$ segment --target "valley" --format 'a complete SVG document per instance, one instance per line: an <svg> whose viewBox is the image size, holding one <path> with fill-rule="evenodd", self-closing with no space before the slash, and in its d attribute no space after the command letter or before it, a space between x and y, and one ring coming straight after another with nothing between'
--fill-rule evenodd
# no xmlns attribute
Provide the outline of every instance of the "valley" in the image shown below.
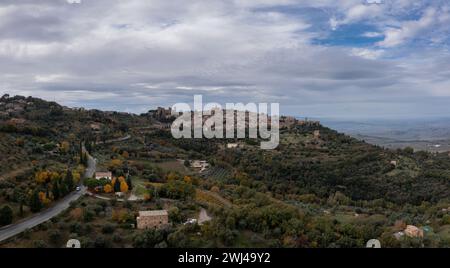
<svg viewBox="0 0 450 268"><path fill-rule="evenodd" d="M280 129L280 145L274 150L261 150L257 140L245 139L173 139L168 128L161 127L172 119L156 117L154 112L136 114L67 108L55 103L33 98L3 96L0 110L5 112L0 122L1 154L5 156L13 153L14 157L2 157L2 179L0 183L0 218L14 225L31 216L51 209L63 199L77 192L76 185L83 184L80 198L71 202L64 210L45 222L1 242L0 247L64 247L68 239L78 239L83 247L187 247L356 247L364 247L367 241L374 238L379 239L384 247L448 247L450 243L448 230L450 226L450 158L448 153L417 151L408 148L392 150L364 142L315 122L289 125ZM141 212L167 214L167 225L160 220L157 228L139 229ZM89 167L89 156L82 151L82 144L93 158L96 165L95 174L82 175ZM16 159L25 164L23 170L14 164ZM17 111L8 111L7 107L22 107Z"/></svg>

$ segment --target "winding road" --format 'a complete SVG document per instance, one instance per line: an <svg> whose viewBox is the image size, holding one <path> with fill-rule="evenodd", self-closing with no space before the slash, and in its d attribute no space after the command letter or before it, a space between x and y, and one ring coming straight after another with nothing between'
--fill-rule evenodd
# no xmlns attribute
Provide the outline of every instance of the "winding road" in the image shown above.
<svg viewBox="0 0 450 268"><path fill-rule="evenodd" d="M51 207L39 213L35 214L16 223L0 228L0 242L10 238L26 230L37 226L47 221L56 216L68 208L69 208L71 202L78 200L82 196L87 192L87 188L80 183L80 190L71 193L59 201ZM83 178L88 178L93 176L96 170L96 162L94 158L88 154L88 165L85 171Z"/></svg>
<svg viewBox="0 0 450 268"><path fill-rule="evenodd" d="M97 142L98 145L105 144L107 144L112 143L125 141L130 139L131 137L131 135L127 135L125 136L120 138L107 140L105 141L101 141Z"/></svg>

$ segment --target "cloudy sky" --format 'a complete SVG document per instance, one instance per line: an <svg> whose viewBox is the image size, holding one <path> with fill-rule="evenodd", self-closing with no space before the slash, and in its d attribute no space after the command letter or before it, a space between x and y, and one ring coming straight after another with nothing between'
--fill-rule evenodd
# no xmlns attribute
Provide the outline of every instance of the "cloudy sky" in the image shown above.
<svg viewBox="0 0 450 268"><path fill-rule="evenodd" d="M192 102L194 94L203 94L205 102L279 102L283 113L299 116L332 117L348 118L450 116L450 61L449 44L450 4L444 0L240 0L39 0L1 0L0 5L0 93L30 95L60 102L66 105L141 113L158 105L168 106L178 102Z"/></svg>

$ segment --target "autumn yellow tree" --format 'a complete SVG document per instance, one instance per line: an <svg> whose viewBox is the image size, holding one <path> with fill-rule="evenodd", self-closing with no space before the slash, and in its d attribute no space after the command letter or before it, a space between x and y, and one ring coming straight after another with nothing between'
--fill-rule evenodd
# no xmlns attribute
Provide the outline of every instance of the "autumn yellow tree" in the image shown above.
<svg viewBox="0 0 450 268"><path fill-rule="evenodd" d="M70 146L69 142L65 141L63 141L60 146L60 149L62 153L68 153L70 149Z"/></svg>
<svg viewBox="0 0 450 268"><path fill-rule="evenodd" d="M174 172L170 172L167 176L167 180L169 181L178 180L179 178L179 176Z"/></svg>
<svg viewBox="0 0 450 268"><path fill-rule="evenodd" d="M123 163L122 162L120 159L114 159L112 160L111 161L109 167L109 168L113 170L121 167Z"/></svg>
<svg viewBox="0 0 450 268"><path fill-rule="evenodd" d="M124 193L128 192L128 187L129 189L128 183L127 185L126 181L121 181L120 186L120 191Z"/></svg>
<svg viewBox="0 0 450 268"><path fill-rule="evenodd" d="M51 201L48 197L47 199L46 193L42 192L39 192L39 198L41 202L44 206L48 206L51 202Z"/></svg>
<svg viewBox="0 0 450 268"><path fill-rule="evenodd" d="M109 184L106 184L103 189L105 193L111 193L113 191L113 187Z"/></svg>
<svg viewBox="0 0 450 268"><path fill-rule="evenodd" d="M219 187L217 186L213 186L212 188L211 186L211 191L217 193L221 192L220 191Z"/></svg>
<svg viewBox="0 0 450 268"><path fill-rule="evenodd" d="M128 211L125 209L114 209L111 216L112 220L117 222L122 223L127 222L125 221L129 218Z"/></svg>
<svg viewBox="0 0 450 268"><path fill-rule="evenodd" d="M49 172L50 179L51 181L55 181L60 179L61 178L59 173L57 172L51 172L50 174Z"/></svg>
<svg viewBox="0 0 450 268"><path fill-rule="evenodd" d="M146 193L145 195L144 193L144 201L148 202L152 200L152 197L150 193Z"/></svg>
<svg viewBox="0 0 450 268"><path fill-rule="evenodd" d="M75 184L78 184L80 182L81 178L81 174L77 172L73 172L73 179Z"/></svg>
<svg viewBox="0 0 450 268"><path fill-rule="evenodd" d="M40 171L35 174L35 181L39 184L43 184L49 182L49 181L51 177L51 173L46 171Z"/></svg>
<svg viewBox="0 0 450 268"><path fill-rule="evenodd" d="M192 184L192 178L189 176L184 176L184 182L189 183L187 184Z"/></svg>

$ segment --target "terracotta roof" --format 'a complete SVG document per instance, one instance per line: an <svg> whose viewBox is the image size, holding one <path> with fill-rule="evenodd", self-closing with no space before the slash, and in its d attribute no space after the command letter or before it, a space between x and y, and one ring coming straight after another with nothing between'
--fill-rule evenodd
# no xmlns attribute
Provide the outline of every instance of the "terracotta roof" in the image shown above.
<svg viewBox="0 0 450 268"><path fill-rule="evenodd" d="M110 172L96 172L95 175L97 177L111 177L112 175L112 173Z"/></svg>
<svg viewBox="0 0 450 268"><path fill-rule="evenodd" d="M150 211L139 211L139 217L152 216L164 216L168 215L168 214L167 210L154 210Z"/></svg>

